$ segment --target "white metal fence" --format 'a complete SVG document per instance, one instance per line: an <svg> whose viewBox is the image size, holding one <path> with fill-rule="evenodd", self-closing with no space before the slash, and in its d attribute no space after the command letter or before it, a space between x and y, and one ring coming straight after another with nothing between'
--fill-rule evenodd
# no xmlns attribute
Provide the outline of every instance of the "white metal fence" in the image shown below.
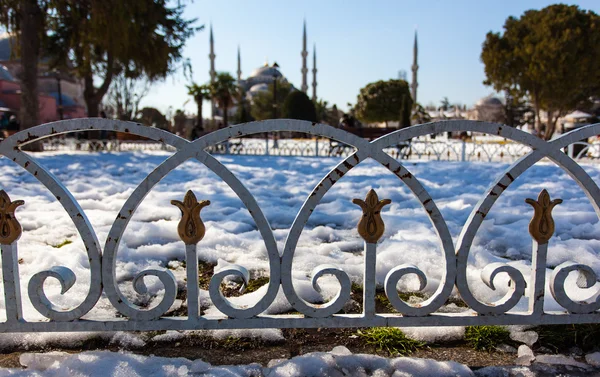
<svg viewBox="0 0 600 377"><path fill-rule="evenodd" d="M531 147L510 140L494 141L463 141L455 139L415 139L405 141L385 148L384 151L395 159L446 161L511 162L524 156L531 151ZM271 137L269 138L233 138L206 148L207 152L214 155L220 154L243 155L286 156L323 157L347 157L355 152L355 148L348 144L329 139L316 137L312 139L279 139ZM95 139L53 138L43 141L43 151L125 152L130 151L176 151L174 147L163 143L151 140L126 141L114 139ZM566 147L564 151L570 157L578 160L583 159L591 160L600 158L600 144L578 141Z"/></svg>
<svg viewBox="0 0 600 377"><path fill-rule="evenodd" d="M191 143L167 132L131 123L104 119L77 119L46 124L16 134L0 142L0 155L10 159L30 173L54 195L70 216L86 248L90 266L91 282L86 298L77 307L58 307L47 298L44 285L46 279L57 279L62 288L62 294L68 295L77 277L69 268L58 266L35 274L28 283L27 296L20 293L18 240L22 230L15 211L22 201L9 199L13 188L2 183L0 194L0 237L3 283L7 320L0 324L0 332L51 331L134 330L251 328L481 325L486 324L544 324L600 322L600 300L576 301L567 291L591 288L598 279L590 266L567 261L555 267L547 283L545 274L548 242L554 231L552 207L559 203L542 190L537 200L527 198L535 211L529 227L532 240L532 274L527 282L519 269L504 263L491 263L481 273L481 282L494 290L499 283L498 274L506 273L510 278L510 288L503 298L495 302L483 302L476 298L467 282L467 262L474 239L484 219L502 193L521 175L542 158L548 158L567 172L586 194L596 212L600 216L600 189L580 165L562 151L580 140L600 133L600 124L587 126L548 142L513 128L496 124L465 121L447 121L420 125L398 131L371 142L330 126L295 120L271 120L240 125L213 132ZM264 241L269 261L269 280L266 292L255 305L242 307L231 303L221 292L221 283L228 277L238 277L247 285L250 278L248 270L240 265L230 265L216 272L210 279L209 298L223 316L204 316L199 307L197 245L202 243L205 227L200 216L201 207L211 204L189 192L181 201L171 203L181 208L182 216L178 231L186 251L187 316L169 317L164 315L175 301L178 283L172 272L163 268L150 268L139 273L133 281L135 292L146 293L145 276L157 277L165 289L152 308L140 307L127 299L117 284L116 260L120 242L131 218L150 190L169 173L189 159L196 159L221 178L243 202L254 220ZM329 265L319 266L312 273L313 288L318 291L320 277L330 275L338 280L340 288L336 296L324 305L314 305L300 297L293 284L292 265L299 237L316 205L339 179L367 158L377 161L395 175L418 199L438 235L443 255L440 265L445 271L436 292L425 301L415 305L405 301L398 295L397 284L406 275L415 275L420 282L420 290L426 286L427 277L418 266L406 264L395 267L388 273L384 284L385 294L397 313L378 313L375 309L375 274L377 242L385 227L379 213L389 201L379 199L375 192L358 193L354 202L364 210L357 229L364 241L363 311L359 314L339 314L351 293L350 278L341 268ZM53 136L87 130L101 130L126 132L161 142L177 150L148 175L132 192L113 223L105 244L101 245L85 213L66 187L32 155L20 149L26 144ZM292 225L282 250L278 247L271 227L254 197L238 179L206 150L243 136L276 131L300 132L352 146L353 151L323 177L306 199ZM424 135L461 131L482 132L503 137L527 148L528 152L518 159L493 181L471 213L455 245L447 225L434 200L420 182L402 163L385 152L389 148ZM96 305L103 293L122 316L115 318L83 319ZM265 315L280 289L299 315ZM439 311L455 289L470 309L459 313L447 313ZM30 322L23 318L22 303L27 298L48 321ZM559 312L546 312L543 308L546 284L553 297L564 310ZM529 301L529 309L523 312L515 311L515 304L525 296ZM579 275L575 286L566 290L566 279L571 272Z"/></svg>

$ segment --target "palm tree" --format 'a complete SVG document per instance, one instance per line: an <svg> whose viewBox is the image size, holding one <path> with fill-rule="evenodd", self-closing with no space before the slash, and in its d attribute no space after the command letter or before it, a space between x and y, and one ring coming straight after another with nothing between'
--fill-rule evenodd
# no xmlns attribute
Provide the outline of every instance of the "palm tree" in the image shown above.
<svg viewBox="0 0 600 377"><path fill-rule="evenodd" d="M448 110L450 106L450 102L448 98L449 97L445 97L440 101L441 103L441 104L440 108L445 111L447 111Z"/></svg>
<svg viewBox="0 0 600 377"><path fill-rule="evenodd" d="M192 96L197 105L197 114L196 129L199 131L203 131L203 122L202 113L203 101L209 98L211 93L209 85L199 85L195 83L190 84L192 85L186 86L188 90L188 95Z"/></svg>
<svg viewBox="0 0 600 377"><path fill-rule="evenodd" d="M223 114L223 123L225 127L228 126L228 108L233 104L233 99L237 96L239 89L235 79L228 73L223 72L217 74L216 80L210 84L210 92L212 97L216 102L218 107L222 108Z"/></svg>

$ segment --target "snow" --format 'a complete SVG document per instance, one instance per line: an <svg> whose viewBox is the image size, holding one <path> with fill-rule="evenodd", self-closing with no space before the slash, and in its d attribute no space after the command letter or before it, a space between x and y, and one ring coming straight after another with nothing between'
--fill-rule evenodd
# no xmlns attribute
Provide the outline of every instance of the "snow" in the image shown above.
<svg viewBox="0 0 600 377"><path fill-rule="evenodd" d="M304 376L309 377L316 376L382 376L423 376L427 375L434 376L472 376L472 371L467 367L455 362L438 362L433 360L404 357L389 359L378 356L362 354L350 355L339 355L322 352L316 352L293 358L273 367L265 375L269 377Z"/></svg>
<svg viewBox="0 0 600 377"><path fill-rule="evenodd" d="M414 264L427 275L426 295L433 293L440 283L442 255L439 239L420 204L400 181L385 168L372 161L365 161L341 179L325 196L310 218L295 251L293 269L296 291L306 300L316 303L326 301L335 295L339 287L335 279L320 279L321 292L314 292L308 275L319 264L339 265L357 283L361 284L363 267L362 242L355 229L362 212L350 199L364 197L370 188L376 188L380 198L391 198L393 203L381 212L387 229L378 247L376 281L381 286L389 269L404 263ZM208 199L213 203L202 212L207 231L198 248L199 259L217 264L217 268L230 263L240 264L250 270L252 277L268 276L268 262L265 245L250 214L233 192L213 173L196 161L188 161L172 172L151 191L134 215L122 239L116 270L120 289L132 302L147 303L163 289L157 279L145 278L150 292L142 297L134 291L130 280L139 272L153 266L170 267L182 286L185 278L184 259L186 251L175 230L181 214L169 204L172 199L182 200L186 190L193 189L198 199ZM560 197L565 202L555 209L556 233L549 243L547 275L551 268L565 261L584 263L600 274L600 226L593 208L581 190L569 176L556 166L542 161L518 179L500 198L483 223L471 250L468 273L469 284L476 297L487 302L495 301L506 293L508 284L499 284L496 292L484 285L480 277L481 269L492 262L503 262L518 268L529 280L532 241L526 229L532 213L524 198L536 198L541 188L547 188L553 198ZM88 258L76 229L56 199L33 177L7 159L0 159L0 187L6 189L13 200L22 199L27 203L16 211L24 230L19 245L21 292L26 297L28 281L33 274L57 265L69 267L78 276L75 285L64 295L60 295L60 286L51 279L46 283L48 296L57 306L70 307L77 305L87 293L90 279ZM47 153L36 155L70 190L86 212L102 245L119 210L133 190L170 153L157 151L126 153ZM320 179L341 160L332 158L245 156L218 156L219 160L236 175L256 198L271 225L281 254L290 227L303 202ZM422 183L434 199L447 223L455 245L465 220L488 186L509 165L502 163L411 161L405 165ZM144 339L121 334L40 334L17 335L5 334L0 336L2 347L75 342L102 335L116 344L142 346ZM406 330L414 338L426 341L460 338L465 329L415 329ZM117 314L104 296L86 318L112 318ZM266 292L266 287L230 300L240 305L252 305ZM283 313L292 309L281 290L267 313ZM599 285L583 290L575 289L575 279L571 279L567 291L582 297L592 296ZM24 313L27 320L43 319L24 296ZM282 336L278 330L261 330L259 335L248 330L242 336L263 336L271 340ZM398 289L409 290L418 288L418 281L410 275L399 282ZM582 165L596 182L600 181L600 166ZM560 310L547 289L545 310ZM209 305L208 292L200 291L201 303ZM527 310L527 298L523 298L515 310ZM161 336L166 339L177 339L178 334L169 332ZM456 311L461 309L452 304L443 310ZM207 314L219 314L213 306L207 309ZM73 242L57 249L66 239ZM4 308L4 298L0 296L0 308Z"/></svg>
<svg viewBox="0 0 600 377"><path fill-rule="evenodd" d="M569 366L573 366L584 369L588 369L590 368L587 364L580 362L576 361L573 357L562 355L537 355L535 361L539 363L562 365Z"/></svg>
<svg viewBox="0 0 600 377"><path fill-rule="evenodd" d="M600 352L595 352L585 355L585 362L593 366L598 367L600 366Z"/></svg>
<svg viewBox="0 0 600 377"><path fill-rule="evenodd" d="M510 332L510 338L515 341L526 344L530 347L538 341L539 336L537 332L529 330L527 330L528 326L509 326L508 328Z"/></svg>
<svg viewBox="0 0 600 377"><path fill-rule="evenodd" d="M516 359L528 358L525 366L497 366L481 368L473 371L465 365L451 361L438 361L408 357L387 358L369 354L353 354L343 346L337 346L330 352L315 352L287 359L273 359L264 366L254 363L246 365L212 365L200 359L171 358L137 355L129 352L89 351L73 354L64 352L30 353L21 354L19 360L24 369L0 369L0 377L11 376L59 377L66 376L90 377L103 376L120 376L181 377L185 376L270 377L308 377L327 376L342 377L349 376L402 377L406 376L419 377L435 377L508 376L566 375L585 375L598 370L593 368L597 355L592 353L586 356L586 364L564 355L539 355L533 364L529 366L534 357L530 349L519 351L520 357Z"/></svg>
<svg viewBox="0 0 600 377"><path fill-rule="evenodd" d="M520 345L518 349L517 358L515 362L517 365L528 366L535 360L535 356L532 350L527 345L523 344L521 345Z"/></svg>
<svg viewBox="0 0 600 377"><path fill-rule="evenodd" d="M518 357L527 357L532 358L532 361L535 357L533 351L527 345L523 344L519 346L518 351Z"/></svg>
<svg viewBox="0 0 600 377"><path fill-rule="evenodd" d="M217 377L221 376L236 377L284 377L357 376L399 377L408 376L471 377L474 373L466 366L452 361L440 362L428 359L421 359L405 357L391 358L362 354L340 354L317 352L295 357L289 360L275 361L269 368L254 364L235 366L214 366L201 360L190 360L182 358L167 358L152 356L142 356L124 352L93 351L74 354L58 352L42 354L22 354L19 361L28 369L0 369L0 377L11 376L61 377L66 376L136 376L167 377L200 375Z"/></svg>
<svg viewBox="0 0 600 377"><path fill-rule="evenodd" d="M441 343L454 341L463 339L465 332L465 327L459 326L441 326L437 327L413 327L401 328L402 332L413 339L427 343L432 343L441 342Z"/></svg>

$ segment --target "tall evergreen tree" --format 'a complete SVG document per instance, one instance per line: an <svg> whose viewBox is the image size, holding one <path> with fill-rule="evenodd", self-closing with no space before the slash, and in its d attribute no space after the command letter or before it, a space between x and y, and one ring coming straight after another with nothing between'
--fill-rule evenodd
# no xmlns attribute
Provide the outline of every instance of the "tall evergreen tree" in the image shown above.
<svg viewBox="0 0 600 377"><path fill-rule="evenodd" d="M11 35L15 36L18 48L16 54L22 65L22 71L20 76L21 84L21 110L19 118L21 130L39 125L39 108L37 78L41 47L45 35L44 28L49 1L31 0L1 0L0 5L0 25L4 26ZM40 144L37 148L32 149L42 149Z"/></svg>
<svg viewBox="0 0 600 377"><path fill-rule="evenodd" d="M577 6L559 4L549 6L543 9L526 11L520 18L510 17L505 21L503 34L488 32L482 49L481 58L485 66L486 79L485 84L492 86L497 92L507 92L511 98L519 98L530 97L536 117L536 128L540 136L550 140L553 135L558 117L571 110L600 92L600 18L595 12L582 10ZM544 130L539 114L542 109L546 111L548 120Z"/></svg>
<svg viewBox="0 0 600 377"><path fill-rule="evenodd" d="M130 0L126 1L106 0L52 0L54 11L47 13L48 37L47 52L55 65L64 65L67 60L84 82L84 97L90 118L98 115L98 106L107 92L114 77L122 69L128 77L147 76L150 80L161 79L174 70L182 59L182 52L185 41L198 29L193 26L195 21L183 18L184 5L180 1L172 2L165 0ZM99 86L94 85L95 81L100 82Z"/></svg>

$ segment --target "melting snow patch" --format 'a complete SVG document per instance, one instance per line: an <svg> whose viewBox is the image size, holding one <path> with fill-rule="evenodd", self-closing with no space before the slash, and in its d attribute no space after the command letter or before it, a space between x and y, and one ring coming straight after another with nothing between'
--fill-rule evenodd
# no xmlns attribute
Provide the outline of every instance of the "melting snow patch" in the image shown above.
<svg viewBox="0 0 600 377"><path fill-rule="evenodd" d="M576 361L574 358L562 355L538 355L535 360L536 362L548 364L564 365L568 366L572 366L584 369L588 369L591 367L584 363Z"/></svg>

